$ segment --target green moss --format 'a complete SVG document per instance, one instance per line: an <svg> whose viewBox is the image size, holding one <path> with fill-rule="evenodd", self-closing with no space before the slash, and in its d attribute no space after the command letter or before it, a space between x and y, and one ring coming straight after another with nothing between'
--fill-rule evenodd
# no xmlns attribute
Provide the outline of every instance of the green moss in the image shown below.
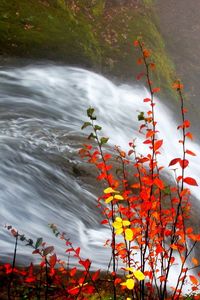
<svg viewBox="0 0 200 300"><path fill-rule="evenodd" d="M150 7L154 4L155 0L143 0L143 4L147 6L151 6Z"/></svg>
<svg viewBox="0 0 200 300"><path fill-rule="evenodd" d="M1 16L0 17L0 46L3 53L11 55L13 54L23 56L46 58L65 60L72 63L78 61L81 63L98 63L99 56L98 47L98 43L93 34L91 26L86 21L82 15L79 19L76 19L70 10L66 6L64 10L51 4L46 1L45 4L36 0L19 0L1 0L0 5Z"/></svg>
<svg viewBox="0 0 200 300"><path fill-rule="evenodd" d="M64 61L68 63L94 67L101 70L105 73L116 76L122 79L131 79L135 80L135 76L141 71L141 66L136 65L137 54L132 44L133 40L138 36L142 36L145 43L152 51L157 68L155 80L155 84L162 87L166 90L171 83L173 76L174 68L166 52L163 39L156 25L157 22L153 8L153 4L154 0L144 0L141 5L121 7L121 6L110 8L105 11L105 0L93 0L89 3L88 0L76 1L80 9L76 12L69 2L63 0L0 0L0 45L1 53L8 55L37 58L44 58Z"/></svg>
<svg viewBox="0 0 200 300"><path fill-rule="evenodd" d="M93 15L96 17L102 16L104 9L105 5L105 1L103 0L100 0L96 1L92 9Z"/></svg>

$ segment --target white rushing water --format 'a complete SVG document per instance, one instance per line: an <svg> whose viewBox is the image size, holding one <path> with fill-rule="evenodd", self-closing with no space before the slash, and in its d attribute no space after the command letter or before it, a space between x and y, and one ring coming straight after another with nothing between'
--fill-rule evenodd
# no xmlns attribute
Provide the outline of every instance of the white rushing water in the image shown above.
<svg viewBox="0 0 200 300"><path fill-rule="evenodd" d="M86 110L90 105L95 108L98 119L98 124L103 126L104 135L110 137L110 145L120 145L123 149L128 150L128 144L133 138L137 138L137 150L143 154L146 148L142 143L144 136L138 134L139 123L136 118L140 111L145 111L149 109L147 104L143 103L143 99L149 96L146 89L138 86L122 85L116 85L104 77L82 69L50 65L39 65L20 68L0 68L0 198L1 204L0 217L2 228L0 253L1 257L9 256L13 249L13 240L3 227L4 224L11 224L21 232L32 238L42 237L50 244L56 244L58 255L64 255L64 245L54 237L48 227L48 223L55 223L62 230L66 231L68 236L76 245L81 247L83 257L89 257L93 262L94 267L106 267L109 259L109 253L101 246L109 236L108 228L99 226L101 217L96 205L96 197L93 193L94 189L89 183L85 184L79 175L75 176L73 171L75 167L80 167L88 173L88 166L78 158L77 152L84 140L80 129L84 121L87 121ZM156 100L156 119L159 125L160 137L164 139L162 150L164 154L161 164L168 165L171 159L178 157L181 147L178 141L177 125L167 107ZM198 168L199 158L191 158L189 173L198 180L200 176ZM26 255L28 260L31 255L31 250L27 247L20 246L17 259L20 260L20 254ZM199 154L200 150L196 144L189 142L188 148ZM192 192L198 199L198 187Z"/></svg>

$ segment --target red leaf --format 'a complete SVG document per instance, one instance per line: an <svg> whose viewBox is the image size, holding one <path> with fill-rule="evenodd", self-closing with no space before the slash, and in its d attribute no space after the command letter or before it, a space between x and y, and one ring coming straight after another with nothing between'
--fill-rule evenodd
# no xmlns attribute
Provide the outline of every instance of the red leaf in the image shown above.
<svg viewBox="0 0 200 300"><path fill-rule="evenodd" d="M41 251L39 249L35 249L32 253L33 254L37 254Z"/></svg>
<svg viewBox="0 0 200 300"><path fill-rule="evenodd" d="M148 130L146 136L146 138L153 137L151 136L155 135L155 131L151 130Z"/></svg>
<svg viewBox="0 0 200 300"><path fill-rule="evenodd" d="M160 276L160 278L159 276L160 282L166 281L166 276L162 275L164 276Z"/></svg>
<svg viewBox="0 0 200 300"><path fill-rule="evenodd" d="M95 289L94 286L90 285L87 285L87 286L83 288L83 292L87 294L91 294L90 295L94 293ZM85 299L87 298L82 298Z"/></svg>
<svg viewBox="0 0 200 300"><path fill-rule="evenodd" d="M151 99L150 98L146 98L142 101L147 102L151 102Z"/></svg>
<svg viewBox="0 0 200 300"><path fill-rule="evenodd" d="M129 150L128 155L129 156L134 153L134 150Z"/></svg>
<svg viewBox="0 0 200 300"><path fill-rule="evenodd" d="M158 254L163 252L164 250L162 246L158 244L156 247L156 252L157 256Z"/></svg>
<svg viewBox="0 0 200 300"><path fill-rule="evenodd" d="M25 278L24 282L25 281L27 283L32 283L36 281L36 278L33 276L32 276Z"/></svg>
<svg viewBox="0 0 200 300"><path fill-rule="evenodd" d="M197 186L198 186L198 185L195 179L190 177L187 177L183 179L183 182L187 183L188 185Z"/></svg>
<svg viewBox="0 0 200 300"><path fill-rule="evenodd" d="M92 280L95 281L98 279L99 279L100 274L100 270L97 270L92 276Z"/></svg>
<svg viewBox="0 0 200 300"><path fill-rule="evenodd" d="M71 252L75 251L74 250L73 248L70 248L65 251L66 253Z"/></svg>
<svg viewBox="0 0 200 300"><path fill-rule="evenodd" d="M146 140L142 143L145 144L151 144L153 142L150 140Z"/></svg>
<svg viewBox="0 0 200 300"><path fill-rule="evenodd" d="M79 264L83 265L86 270L88 270L91 264L90 260L88 259L84 260L80 260L79 263Z"/></svg>
<svg viewBox="0 0 200 300"><path fill-rule="evenodd" d="M184 169L189 165L189 161L185 159L184 160L180 160L179 163L182 169Z"/></svg>
<svg viewBox="0 0 200 300"><path fill-rule="evenodd" d="M172 160L171 161L169 164L169 166L171 166L176 164L182 159L178 158L176 158Z"/></svg>
<svg viewBox="0 0 200 300"><path fill-rule="evenodd" d="M183 124L183 125L185 128L189 128L190 126L190 121L189 120L185 120Z"/></svg>
<svg viewBox="0 0 200 300"><path fill-rule="evenodd" d="M78 257L80 253L80 248L79 246L76 250L75 248L75 252Z"/></svg>
<svg viewBox="0 0 200 300"><path fill-rule="evenodd" d="M162 146L163 142L163 140L159 140L155 142L154 147L154 151L156 151Z"/></svg>
<svg viewBox="0 0 200 300"><path fill-rule="evenodd" d="M106 219L105 219L101 221L101 224L108 224L108 220Z"/></svg>
<svg viewBox="0 0 200 300"><path fill-rule="evenodd" d="M113 156L109 154L105 154L104 157L104 159L105 161L111 158Z"/></svg>
<svg viewBox="0 0 200 300"><path fill-rule="evenodd" d="M69 289L68 292L70 295L77 295L79 292L79 288L75 287L76 288Z"/></svg>
<svg viewBox="0 0 200 300"><path fill-rule="evenodd" d="M70 274L71 277L74 277L75 273L76 275L77 269L76 267L75 267L71 269L69 274Z"/></svg>
<svg viewBox="0 0 200 300"><path fill-rule="evenodd" d="M183 177L182 176L178 176L177 178L177 182L179 182Z"/></svg>
<svg viewBox="0 0 200 300"><path fill-rule="evenodd" d="M122 280L121 278L116 278L114 282L114 284L115 286L123 281Z"/></svg>
<svg viewBox="0 0 200 300"><path fill-rule="evenodd" d="M55 268L54 267L57 261L57 257L55 253L51 256L50 257L49 261L51 268Z"/></svg>
<svg viewBox="0 0 200 300"><path fill-rule="evenodd" d="M10 274L12 272L12 268L10 264L4 264L4 266L6 270L6 274Z"/></svg>
<svg viewBox="0 0 200 300"><path fill-rule="evenodd" d="M190 154L188 155L196 156L196 154L190 150L186 150L185 153Z"/></svg>
<svg viewBox="0 0 200 300"><path fill-rule="evenodd" d="M153 88L152 91L154 93L156 93L160 91L160 88Z"/></svg>

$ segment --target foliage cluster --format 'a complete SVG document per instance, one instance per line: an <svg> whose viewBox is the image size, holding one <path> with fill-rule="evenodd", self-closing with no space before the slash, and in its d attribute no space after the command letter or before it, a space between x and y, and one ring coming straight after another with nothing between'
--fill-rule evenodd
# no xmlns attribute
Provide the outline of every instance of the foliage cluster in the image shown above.
<svg viewBox="0 0 200 300"><path fill-rule="evenodd" d="M177 128L181 133L181 139L178 141L182 150L182 155L173 159L169 162L169 167L174 173L174 184L170 185L164 181L165 167L158 164L158 158L162 153L163 140L159 136L156 118L156 100L155 95L161 90L152 83L151 75L157 67L151 57L151 51L147 49L142 40L138 39L134 43L135 47L140 50L139 65L143 65L144 70L139 74L139 78L145 78L149 91L149 97L143 100L148 106L147 112L139 115L140 124L139 132L144 134L144 147L148 149L148 154L138 154L135 139L129 143L130 149L127 153L118 146L115 147L115 155L111 154L107 148L108 138L101 135L101 129L96 120L95 109L91 107L87 110L88 121L83 124L82 129L91 128L88 138L92 143L83 145L79 152L81 157L86 158L88 162L96 166L99 173L97 179L105 184L104 193L98 198L98 205L103 217L102 225L110 228L111 238L104 243L111 249L111 263L112 269L105 278L100 277L100 269L93 273L90 272L91 263L90 259L83 259L80 254L80 248L75 248L65 234L60 232L54 224L50 225L54 235L63 240L67 247L68 261L66 262L60 260L55 253L53 246L49 246L39 237L35 243L10 226L6 226L15 238L15 248L12 265L8 264L2 265L0 270L2 278L6 277L6 292L8 299L19 296L24 299L74 299L91 299L95 296L98 300L103 298L100 289L101 284L112 286L112 296L113 300L120 299L121 295L127 299L153 299L182 299L184 286L190 286L190 296L198 300L199 280L200 273L196 274L195 270L200 266L197 258L193 256L193 251L196 245L200 240L200 236L187 224L190 217L190 191L188 186L197 186L196 179L186 176L185 170L189 167L189 157L196 154L187 147L187 140L193 138L190 130L190 121L186 118L187 110L184 105L183 86L179 80L174 82L173 87L177 92L181 105L182 122ZM27 270L21 270L16 267L17 246L20 239L33 249L33 254L41 256L41 264L35 269L32 264ZM121 167L120 172L115 173L112 163L113 155L120 163ZM72 256L77 259L80 270L71 266L69 260ZM119 268L124 272L123 276L118 274ZM176 273L172 283L170 277Z"/></svg>

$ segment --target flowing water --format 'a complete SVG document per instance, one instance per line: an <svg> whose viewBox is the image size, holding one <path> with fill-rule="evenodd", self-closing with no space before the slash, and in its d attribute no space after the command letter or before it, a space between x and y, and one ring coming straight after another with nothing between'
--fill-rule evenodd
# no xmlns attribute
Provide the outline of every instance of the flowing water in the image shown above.
<svg viewBox="0 0 200 300"><path fill-rule="evenodd" d="M86 135L80 128L86 119L86 109L90 106L95 108L98 119L98 124L103 126L103 134L110 137L109 146L117 144L127 151L128 142L137 137L138 152L146 151L142 141L144 136L138 134L138 127L137 116L139 112L147 110L147 105L143 103L143 99L148 96L147 90L140 86L116 85L107 79L97 74L79 68L42 64L44 65L30 65L22 68L12 67L0 69L0 196L1 206L0 215L1 225L10 224L29 237L33 238L42 237L50 244L56 245L57 252L60 256L64 255L64 243L55 238L48 227L48 223L55 223L61 231L65 231L74 244L81 247L82 256L91 259L94 267L106 267L110 257L110 251L101 246L109 236L109 230L104 226L98 226L102 216L96 207L96 199L101 188L95 179L92 168L78 156L78 150L86 140ZM176 128L177 124L173 119L173 115L168 108L156 100L157 104L156 119L159 124L160 137L164 138L164 145L162 150L165 155L160 164L168 165L171 159L177 157L180 149ZM8 259L13 251L14 241L7 231L2 228L0 253L1 258ZM24 246L19 246L18 257L18 263L32 260L31 249ZM198 180L199 176L198 163L200 158L194 158L191 162L190 174ZM198 145L192 143L188 147L195 152L200 153ZM198 198L198 189L192 193Z"/></svg>

